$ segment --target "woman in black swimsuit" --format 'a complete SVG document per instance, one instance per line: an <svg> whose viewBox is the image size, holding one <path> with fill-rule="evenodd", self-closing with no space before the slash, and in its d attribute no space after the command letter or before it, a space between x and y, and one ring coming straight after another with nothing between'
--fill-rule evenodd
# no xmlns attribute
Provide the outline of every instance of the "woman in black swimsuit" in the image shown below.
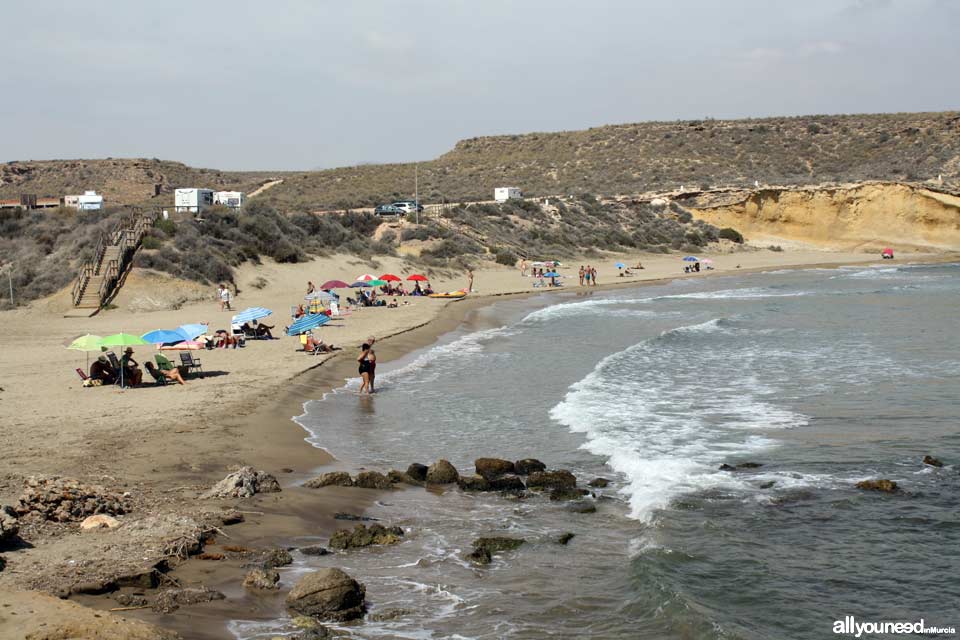
<svg viewBox="0 0 960 640"><path fill-rule="evenodd" d="M360 395L366 391L369 393L370 383L370 372L371 368L368 356L370 349L370 344L364 343L361 348L361 353L357 360L359 365L358 370L362 380L362 384L359 391Z"/></svg>

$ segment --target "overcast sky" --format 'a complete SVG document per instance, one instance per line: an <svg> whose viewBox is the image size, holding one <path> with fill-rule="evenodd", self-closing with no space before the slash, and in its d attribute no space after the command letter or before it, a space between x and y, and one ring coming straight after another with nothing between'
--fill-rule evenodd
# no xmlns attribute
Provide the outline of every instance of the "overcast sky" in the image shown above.
<svg viewBox="0 0 960 640"><path fill-rule="evenodd" d="M458 139L481 135L585 128L604 124L689 118L940 110L960 108L960 0L702 0L646 2L639 0L353 0L168 0L148 3L128 0L3 2L3 62L0 66L0 161L51 158L155 157L222 169L305 169L371 162L425 160L449 150Z"/></svg>

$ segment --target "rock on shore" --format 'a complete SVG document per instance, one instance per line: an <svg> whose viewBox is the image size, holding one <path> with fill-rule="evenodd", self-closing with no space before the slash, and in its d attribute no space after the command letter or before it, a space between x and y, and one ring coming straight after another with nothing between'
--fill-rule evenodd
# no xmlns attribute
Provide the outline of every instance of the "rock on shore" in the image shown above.
<svg viewBox="0 0 960 640"><path fill-rule="evenodd" d="M350 487L354 486L354 482L349 473L342 471L323 473L321 476L308 480L303 485L308 488L320 488L328 486L339 486Z"/></svg>
<svg viewBox="0 0 960 640"><path fill-rule="evenodd" d="M330 548L344 550L354 548L360 548L375 545L385 545L398 543L404 534L403 529L399 527L392 527L388 528L378 524L371 525L369 528L362 524L357 524L354 529L341 529L335 532L331 538L329 544Z"/></svg>
<svg viewBox="0 0 960 640"><path fill-rule="evenodd" d="M282 491L276 478L272 475L249 466L245 466L229 474L208 491L200 496L205 499L214 498L243 498L250 497L258 493L268 493Z"/></svg>
<svg viewBox="0 0 960 640"><path fill-rule="evenodd" d="M895 493L899 492L899 487L896 482L888 479L878 479L874 480L864 480L857 483L856 487L863 490L878 491L888 493Z"/></svg>
<svg viewBox="0 0 960 640"><path fill-rule="evenodd" d="M18 538L19 528L19 524L16 511L11 507L3 505L0 509L0 547L14 542Z"/></svg>
<svg viewBox="0 0 960 640"><path fill-rule="evenodd" d="M345 621L363 617L366 608L365 597L365 586L352 578L342 570L335 568L326 568L307 574L295 585L286 598L287 607L293 612L326 620Z"/></svg>
<svg viewBox="0 0 960 640"><path fill-rule="evenodd" d="M427 483L436 484L449 484L456 483L459 479L459 474L454 466L448 460L442 459L436 462L428 468L425 478Z"/></svg>
<svg viewBox="0 0 960 640"><path fill-rule="evenodd" d="M492 561L492 557L494 553L516 549L525 543L525 539L504 537L481 537L473 541L473 551L467 555L467 558L479 564L488 564Z"/></svg>

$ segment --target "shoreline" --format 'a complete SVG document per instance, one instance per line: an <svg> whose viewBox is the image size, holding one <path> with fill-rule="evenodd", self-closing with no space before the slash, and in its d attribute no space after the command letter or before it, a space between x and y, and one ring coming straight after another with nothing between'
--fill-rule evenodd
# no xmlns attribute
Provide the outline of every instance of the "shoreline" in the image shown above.
<svg viewBox="0 0 960 640"><path fill-rule="evenodd" d="M176 464L152 469L160 475L159 484L177 484L179 488L171 498L170 511L181 512L188 508L198 489L206 488L225 475L224 463L241 461L277 475L284 490L279 494L258 495L245 501L217 501L263 514L227 530L231 542L265 548L285 544L307 532L322 539L344 524L332 517L337 509L362 512L384 492L360 489L334 489L310 490L297 486L319 470L348 469L331 451L306 443L309 434L295 419L304 411L304 404L342 385L345 378L356 377L352 345L347 344L344 351L329 355L259 389L248 397L235 415L217 416L217 407L193 414L171 426L192 426L192 433L215 429L213 451L208 433L204 438L207 452L182 443ZM575 285L560 288L486 293L444 303L425 321L377 337L377 352L380 363L389 363L433 344L442 336L460 327L471 313L503 300L531 298L541 293L582 294L659 284L698 276L715 277L784 270L796 270L850 266L898 266L876 259L859 263L841 260L763 266L620 281L610 279L589 289ZM184 576L187 583L199 580L215 589L222 585L230 600L189 608L189 616L161 616L144 611L124 612L128 615L202 638L224 638L224 622L259 610L259 615L271 615L278 605L277 598L247 596L240 585L245 570L232 560L219 563L192 559L175 568L171 575ZM75 600L98 609L110 608L116 604L104 597L83 597ZM924 257L899 264L957 262L957 254ZM279 469L292 468L292 473L279 473ZM0 588L9 588L9 582L2 581ZM198 615L204 620L198 628Z"/></svg>

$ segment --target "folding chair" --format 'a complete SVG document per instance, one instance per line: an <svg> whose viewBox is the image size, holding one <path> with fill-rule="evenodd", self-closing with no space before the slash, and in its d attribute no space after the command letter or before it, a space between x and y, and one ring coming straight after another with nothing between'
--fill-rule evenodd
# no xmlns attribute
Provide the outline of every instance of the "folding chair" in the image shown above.
<svg viewBox="0 0 960 640"><path fill-rule="evenodd" d="M182 364L186 369L188 373L196 370L201 378L203 377L202 365L199 359L195 357L189 352L180 352L180 359Z"/></svg>

